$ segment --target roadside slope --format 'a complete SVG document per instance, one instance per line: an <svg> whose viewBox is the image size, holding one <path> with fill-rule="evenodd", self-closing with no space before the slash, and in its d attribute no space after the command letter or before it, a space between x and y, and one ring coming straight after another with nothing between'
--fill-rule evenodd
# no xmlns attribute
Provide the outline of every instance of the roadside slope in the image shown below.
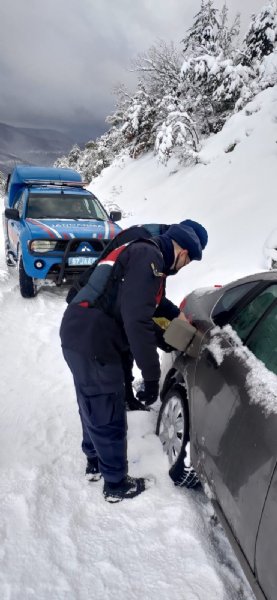
<svg viewBox="0 0 277 600"><path fill-rule="evenodd" d="M171 161L167 167L158 164L155 158L149 154L137 160L125 158L103 171L101 176L91 183L90 188L103 201L116 202L127 216L121 223L123 227L135 222L177 222L185 218L191 218L199 221L205 225L209 234L209 242L202 262L190 266L173 281L169 282L168 288L177 300L186 292L199 286L226 282L249 273L264 270L263 244L271 230L277 226L276 201L277 113L277 85L262 92L240 112L232 116L221 132L212 136L206 141L200 154L201 164L184 169Z"/></svg>

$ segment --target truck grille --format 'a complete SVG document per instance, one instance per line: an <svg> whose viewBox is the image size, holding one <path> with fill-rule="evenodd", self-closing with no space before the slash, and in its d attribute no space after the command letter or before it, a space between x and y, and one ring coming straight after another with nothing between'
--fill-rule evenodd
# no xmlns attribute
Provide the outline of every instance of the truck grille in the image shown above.
<svg viewBox="0 0 277 600"><path fill-rule="evenodd" d="M110 241L105 239L87 238L76 238L70 240L70 252L75 252L78 248L82 242L87 242L92 248L94 253L100 254ZM68 240L58 240L56 244L55 252L59 251L63 253L68 244Z"/></svg>

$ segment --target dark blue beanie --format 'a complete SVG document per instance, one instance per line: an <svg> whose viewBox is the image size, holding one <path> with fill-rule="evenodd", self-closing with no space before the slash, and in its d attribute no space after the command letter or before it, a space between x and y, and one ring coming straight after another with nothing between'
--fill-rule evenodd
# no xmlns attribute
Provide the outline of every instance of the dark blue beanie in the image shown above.
<svg viewBox="0 0 277 600"><path fill-rule="evenodd" d="M170 226L166 233L164 235L165 237L169 237L170 239L175 241L182 249L187 249L190 260L201 260L202 256L202 250L200 241L193 228L182 224L175 224Z"/></svg>
<svg viewBox="0 0 277 600"><path fill-rule="evenodd" d="M204 250L207 244L208 240L208 234L205 228L199 223L195 221L188 219L183 221L179 224L191 227L195 232L199 239L201 244L202 250Z"/></svg>

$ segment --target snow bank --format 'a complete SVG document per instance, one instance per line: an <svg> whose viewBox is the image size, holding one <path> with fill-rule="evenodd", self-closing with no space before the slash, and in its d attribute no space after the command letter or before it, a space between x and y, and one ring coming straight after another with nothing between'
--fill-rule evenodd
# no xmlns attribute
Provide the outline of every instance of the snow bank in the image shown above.
<svg viewBox="0 0 277 600"><path fill-rule="evenodd" d="M123 227L136 223L156 221L173 223L189 217L202 222L209 232L209 242L201 264L193 263L168 283L168 290L173 299L180 301L187 292L200 286L226 283L239 277L268 268L263 253L264 243L274 225L274 218L277 226L275 191L276 187L277 97L277 85L262 92L240 112L232 116L221 131L206 141L200 154L201 164L185 169L180 167L173 161L166 167L159 165L154 157L150 154L136 160L126 157L103 171L102 175L91 183L90 188L103 202L115 200L126 216L121 223Z"/></svg>

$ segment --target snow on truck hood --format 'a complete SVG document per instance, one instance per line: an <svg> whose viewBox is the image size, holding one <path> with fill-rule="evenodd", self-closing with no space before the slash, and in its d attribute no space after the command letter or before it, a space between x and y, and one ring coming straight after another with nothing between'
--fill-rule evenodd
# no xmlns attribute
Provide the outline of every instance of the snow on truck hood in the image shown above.
<svg viewBox="0 0 277 600"><path fill-rule="evenodd" d="M115 223L109 220L105 221L78 219L63 219L59 220L55 219L40 219L26 218L26 222L30 231L32 237L37 238L46 237L52 239L64 239L90 237L100 239L112 239L119 233L120 229Z"/></svg>

